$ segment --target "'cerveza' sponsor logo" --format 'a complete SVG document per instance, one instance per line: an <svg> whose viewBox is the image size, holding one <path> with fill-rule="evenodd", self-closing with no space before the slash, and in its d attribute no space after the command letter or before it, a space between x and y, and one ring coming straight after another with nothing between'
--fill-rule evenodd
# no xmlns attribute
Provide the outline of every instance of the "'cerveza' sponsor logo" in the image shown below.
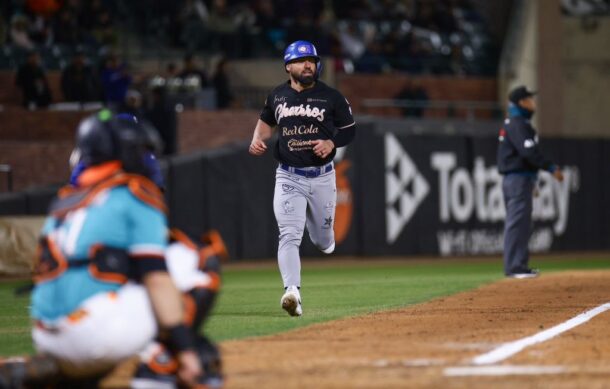
<svg viewBox="0 0 610 389"><path fill-rule="evenodd" d="M309 126L302 125L298 126L296 126L296 125L291 128L283 127L282 130L282 136L291 136L300 135L315 134L319 133L319 129L318 127L314 127L313 124Z"/></svg>
<svg viewBox="0 0 610 389"><path fill-rule="evenodd" d="M386 241L390 244L394 242L401 232L403 228L413 216L417 208L429 192L429 186L427 182L417 169L410 157L393 134L387 133L385 136L385 163L386 173L385 177L386 195Z"/></svg>
<svg viewBox="0 0 610 389"><path fill-rule="evenodd" d="M291 151L299 151L303 150L312 149L313 148L311 140L305 140L289 139L287 143L290 152Z"/></svg>
<svg viewBox="0 0 610 389"><path fill-rule="evenodd" d="M276 122L279 123L282 118L295 116L310 117L316 118L318 121L322 122L324 119L324 114L327 109L320 109L316 107L311 107L309 104L305 106L302 104L298 106L292 106L288 107L286 102L282 103L284 104L280 104L276 107L275 114Z"/></svg>

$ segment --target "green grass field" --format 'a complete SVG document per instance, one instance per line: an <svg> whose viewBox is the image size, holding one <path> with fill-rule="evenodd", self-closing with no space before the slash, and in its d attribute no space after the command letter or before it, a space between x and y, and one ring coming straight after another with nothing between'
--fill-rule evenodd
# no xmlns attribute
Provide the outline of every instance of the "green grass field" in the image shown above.
<svg viewBox="0 0 610 389"><path fill-rule="evenodd" d="M339 260L328 265L321 262L304 260L302 278L302 292L304 316L300 318L289 318L280 307L279 301L282 294L281 279L278 270L273 266L266 265L253 269L230 267L224 271L224 285L213 316L204 330L213 339L218 341L271 334L329 320L409 305L471 289L503 278L500 258L493 260L478 259L472 260L449 259L422 261L401 261L376 263L375 260L343 263ZM0 285L0 356L21 355L32 352L28 314L29 296L16 297L13 292L15 287L25 282L7 281ZM532 265L545 271L610 269L610 255L605 257L549 258L532 261Z"/></svg>

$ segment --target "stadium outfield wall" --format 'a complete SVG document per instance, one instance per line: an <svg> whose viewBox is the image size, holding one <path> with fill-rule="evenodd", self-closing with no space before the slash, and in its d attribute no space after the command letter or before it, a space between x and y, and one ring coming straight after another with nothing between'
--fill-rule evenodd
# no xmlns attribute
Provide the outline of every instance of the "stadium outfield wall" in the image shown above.
<svg viewBox="0 0 610 389"><path fill-rule="evenodd" d="M471 255L500 253L502 248L502 230L505 214L501 188L501 177L497 172L495 158L497 143L495 135L497 128L490 123L487 131L461 135L417 134L398 123L385 126L377 122L360 124L356 141L338 153L336 160L338 202L335 228L339 255ZM167 199L170 210L170 222L195 237L212 228L217 229L225 240L233 259L275 258L278 231L273 213L272 202L276 163L270 154L256 159L247 153L247 143L211 151L179 156L166 160L163 166L167 181ZM610 166L610 139L583 139L549 138L542 141L543 152L563 167L566 179L561 183L554 181L548 173L540 173L535 197L533 234L530 243L532 252L575 250L610 250L610 215L603 206L610 200L610 183L605 178L604 166ZM0 215L40 214L51 197L52 190L16 193L0 196ZM305 236L303 250L305 255L319 255Z"/></svg>

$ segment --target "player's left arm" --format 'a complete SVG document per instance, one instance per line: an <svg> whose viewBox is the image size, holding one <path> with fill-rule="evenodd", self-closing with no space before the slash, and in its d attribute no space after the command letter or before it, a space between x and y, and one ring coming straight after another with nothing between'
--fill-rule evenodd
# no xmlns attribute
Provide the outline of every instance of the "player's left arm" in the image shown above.
<svg viewBox="0 0 610 389"><path fill-rule="evenodd" d="M339 93L336 99L333 123L337 131L333 139L323 140L317 140L313 141L315 145L313 151L317 156L323 158L330 154L334 148L342 147L347 145L354 139L356 132L356 126L351 107L348 101L341 95Z"/></svg>

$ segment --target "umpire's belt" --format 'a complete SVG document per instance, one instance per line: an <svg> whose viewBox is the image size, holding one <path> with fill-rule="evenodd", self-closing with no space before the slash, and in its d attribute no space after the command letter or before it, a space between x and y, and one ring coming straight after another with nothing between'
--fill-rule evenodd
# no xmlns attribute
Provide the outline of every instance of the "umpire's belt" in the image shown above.
<svg viewBox="0 0 610 389"><path fill-rule="evenodd" d="M334 167L332 162L331 162L323 166L318 167L298 168L294 167L281 163L280 168L286 171L305 177L310 178L314 178L326 173L332 171Z"/></svg>

